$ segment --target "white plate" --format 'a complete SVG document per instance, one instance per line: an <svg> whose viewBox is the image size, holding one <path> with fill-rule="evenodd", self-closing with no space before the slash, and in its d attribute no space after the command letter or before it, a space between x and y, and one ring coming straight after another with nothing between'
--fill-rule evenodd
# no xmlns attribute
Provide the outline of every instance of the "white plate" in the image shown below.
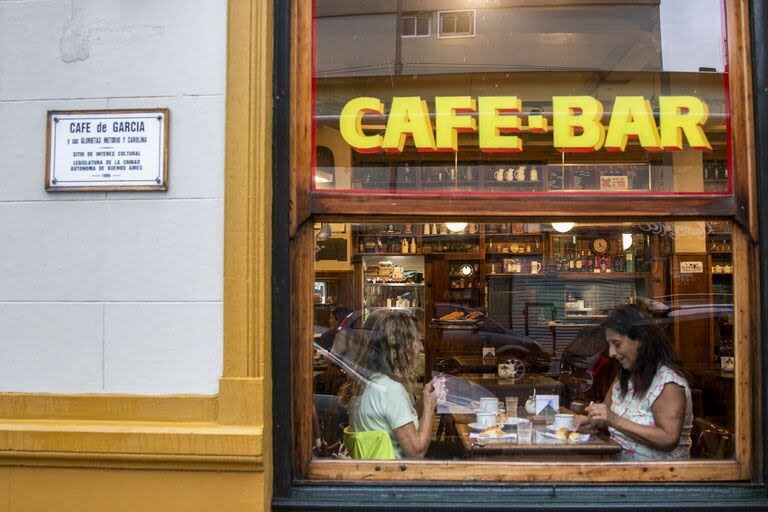
<svg viewBox="0 0 768 512"><path fill-rule="evenodd" d="M570 439L566 440L557 438L557 436L553 433L545 431L540 431L540 434L548 438L555 439L560 441L567 442L583 443L589 441L590 437L590 434L580 434L578 439Z"/></svg>
<svg viewBox="0 0 768 512"><path fill-rule="evenodd" d="M469 423L468 426L471 430L475 430L479 431L489 427L496 426L497 424L489 425L490 426L485 426L481 425L476 422L472 422L474 423ZM503 424L498 424L502 428Z"/></svg>
<svg viewBox="0 0 768 512"><path fill-rule="evenodd" d="M500 437L481 437L479 433L470 433L470 439L476 439L486 441L509 440L517 439L517 435L514 433L507 433Z"/></svg>
<svg viewBox="0 0 768 512"><path fill-rule="evenodd" d="M551 432L558 432L556 431L560 429L555 428L553 424L550 424L546 425L546 430L550 431ZM571 430L570 428L569 430Z"/></svg>
<svg viewBox="0 0 768 512"><path fill-rule="evenodd" d="M507 417L506 422L503 423L499 425L514 426L515 426L522 423L525 423L527 420L523 418L515 417Z"/></svg>

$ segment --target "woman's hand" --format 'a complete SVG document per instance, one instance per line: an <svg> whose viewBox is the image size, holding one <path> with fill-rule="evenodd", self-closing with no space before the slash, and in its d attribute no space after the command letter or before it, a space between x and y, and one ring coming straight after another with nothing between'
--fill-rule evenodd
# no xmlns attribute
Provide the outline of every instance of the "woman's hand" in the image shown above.
<svg viewBox="0 0 768 512"><path fill-rule="evenodd" d="M442 387L442 381L439 377L435 377L430 382L426 384L422 392L422 403L425 411L434 412Z"/></svg>
<svg viewBox="0 0 768 512"><path fill-rule="evenodd" d="M616 416L606 404L602 403L593 403L586 408L586 410L590 423L604 424L612 427L615 423Z"/></svg>

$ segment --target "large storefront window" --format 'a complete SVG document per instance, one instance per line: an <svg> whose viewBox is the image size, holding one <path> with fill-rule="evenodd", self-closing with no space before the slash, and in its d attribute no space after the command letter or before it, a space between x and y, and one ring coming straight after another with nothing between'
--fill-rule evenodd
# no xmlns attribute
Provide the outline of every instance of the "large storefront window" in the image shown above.
<svg viewBox="0 0 768 512"><path fill-rule="evenodd" d="M434 480L570 482L749 480L752 399L743 393L754 378L748 364L751 266L746 252L749 220L748 150L738 116L746 112L729 82L728 25L735 18L722 1L530 2L421 2L363 3L316 0L311 21L313 28L312 78L301 81L312 108L295 107L294 131L307 139L295 142L297 178L293 191L297 212L295 318L302 318L292 332L302 379L297 391L295 461L302 477L330 480Z"/></svg>
<svg viewBox="0 0 768 512"><path fill-rule="evenodd" d="M732 227L729 222L621 223L538 223L516 221L493 223L416 222L392 224L323 224L317 229L314 295L315 340L314 391L315 456L319 457L388 458L369 446L394 446L393 457L459 460L571 461L733 458L734 414L734 327L733 290ZM621 375L650 377L645 396L621 395ZM439 381L436 409L421 410L424 386ZM603 402L618 416L606 422L598 419Z"/></svg>

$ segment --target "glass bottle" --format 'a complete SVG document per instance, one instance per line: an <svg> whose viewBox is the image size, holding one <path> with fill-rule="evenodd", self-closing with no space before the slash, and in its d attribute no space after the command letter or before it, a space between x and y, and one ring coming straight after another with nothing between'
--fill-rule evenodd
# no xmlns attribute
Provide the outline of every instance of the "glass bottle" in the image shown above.
<svg viewBox="0 0 768 512"><path fill-rule="evenodd" d="M409 244L407 239L403 238L401 242L401 253L404 254L408 254L409 252Z"/></svg>
<svg viewBox="0 0 768 512"><path fill-rule="evenodd" d="M625 270L625 263L624 254L619 247L613 261L613 270L618 273L623 273Z"/></svg>
<svg viewBox="0 0 768 512"><path fill-rule="evenodd" d="M412 254L416 254L416 243L415 238L412 237L410 243L409 252Z"/></svg>
<svg viewBox="0 0 768 512"><path fill-rule="evenodd" d="M635 273L635 256L633 250L628 250L624 252L625 266L625 272L630 273Z"/></svg>

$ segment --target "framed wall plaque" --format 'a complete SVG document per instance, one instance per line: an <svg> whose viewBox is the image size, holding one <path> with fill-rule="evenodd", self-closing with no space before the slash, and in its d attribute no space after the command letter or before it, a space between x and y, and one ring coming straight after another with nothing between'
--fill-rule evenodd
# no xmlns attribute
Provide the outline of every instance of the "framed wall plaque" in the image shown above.
<svg viewBox="0 0 768 512"><path fill-rule="evenodd" d="M166 191L168 187L168 137L170 113L168 109L133 109L127 110L48 111L47 129L45 189L50 192L76 191Z"/></svg>

